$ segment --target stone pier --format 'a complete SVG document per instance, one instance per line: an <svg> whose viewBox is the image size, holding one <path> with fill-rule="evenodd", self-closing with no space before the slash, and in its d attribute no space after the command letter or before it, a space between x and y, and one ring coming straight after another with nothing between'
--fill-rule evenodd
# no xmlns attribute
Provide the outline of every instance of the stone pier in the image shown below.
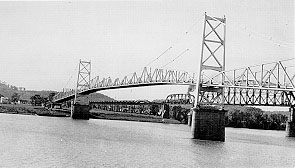
<svg viewBox="0 0 295 168"><path fill-rule="evenodd" d="M192 118L192 127L191 125L192 134L194 139L206 140L221 141L225 142L225 112L227 111L213 108L202 108L198 107L191 110L193 111Z"/></svg>
<svg viewBox="0 0 295 168"><path fill-rule="evenodd" d="M89 120L89 115L90 107L89 105L73 104L71 110L71 115L72 119L80 119Z"/></svg>
<svg viewBox="0 0 295 168"><path fill-rule="evenodd" d="M290 111L290 115L286 124L286 132L288 137L295 137L295 120L294 116L295 110L295 106L291 106L289 110Z"/></svg>

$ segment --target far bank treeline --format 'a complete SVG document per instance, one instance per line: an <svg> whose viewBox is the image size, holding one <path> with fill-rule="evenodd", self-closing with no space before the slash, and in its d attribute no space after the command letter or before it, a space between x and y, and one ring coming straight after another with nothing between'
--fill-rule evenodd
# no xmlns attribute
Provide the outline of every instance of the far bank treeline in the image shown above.
<svg viewBox="0 0 295 168"><path fill-rule="evenodd" d="M8 102L4 102L6 103L21 104L32 104L34 106L39 106L44 105L44 106L49 103L52 102L53 98L54 97L56 93L55 92L49 93L48 96L42 96L38 94L36 94L32 96L31 96L29 101L21 99L21 95L18 93L13 93L13 94L10 99L9 98Z"/></svg>
<svg viewBox="0 0 295 168"><path fill-rule="evenodd" d="M288 119L288 111L283 114L275 112L266 112L260 109L261 108L249 107L231 107L227 109L228 111L226 114L225 118L225 122L226 126L232 127L243 128L257 129L276 130L285 130L286 126L286 122Z"/></svg>
<svg viewBox="0 0 295 168"><path fill-rule="evenodd" d="M273 130L285 130L286 126L286 122L288 119L289 112L266 112L260 109L261 108L249 107L232 106L228 106L224 108L228 111L225 115L225 126L229 127L242 128L258 129ZM184 123L187 123L187 115L189 112L189 110L181 107L182 106L176 106L172 108L172 109L169 113L169 118L172 118L180 121Z"/></svg>

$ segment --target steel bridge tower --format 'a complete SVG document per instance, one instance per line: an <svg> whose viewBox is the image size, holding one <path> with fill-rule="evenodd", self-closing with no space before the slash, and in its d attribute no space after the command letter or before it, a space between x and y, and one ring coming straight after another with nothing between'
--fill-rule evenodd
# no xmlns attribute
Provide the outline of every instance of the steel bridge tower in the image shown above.
<svg viewBox="0 0 295 168"><path fill-rule="evenodd" d="M203 87L203 78L207 76L211 76L219 73L225 70L225 23L226 21L225 17L221 18L214 17L208 16L205 12L205 17L204 24L202 44L200 64L199 77L197 83L197 93L195 103L195 108L191 111L193 112L192 119L192 127L191 127L193 138L197 139L208 140L225 141L225 132L224 121L225 111L217 108L211 107L209 108L204 105L211 105L203 103L210 98L205 95L211 94L216 96L213 97L218 98L219 105L223 107L224 103L224 91L223 87ZM224 77L221 78L222 84L224 83Z"/></svg>
<svg viewBox="0 0 295 168"><path fill-rule="evenodd" d="M90 109L88 103L87 105L83 105L79 103L81 102L77 102L77 98L81 95L79 93L84 90L90 89L91 62L83 61L80 60L79 63L79 68L78 75L75 92L74 96L74 100L71 107L71 117L74 119L89 119L89 111Z"/></svg>
<svg viewBox="0 0 295 168"><path fill-rule="evenodd" d="M208 16L205 12L205 18L203 31L203 35L201 53L199 76L197 83L197 90L196 97L195 106L200 106L203 99L207 99L204 95L205 92L212 92L212 94L217 94L220 99L220 103L223 107L224 101L224 93L223 88L209 87L202 87L203 79L204 77L209 76L213 74L219 73L225 70L225 42L226 24L226 20L225 16L222 18ZM224 77L221 77L222 83L224 83Z"/></svg>
<svg viewBox="0 0 295 168"><path fill-rule="evenodd" d="M90 88L90 83L91 75L90 77L91 71L91 62L83 61L80 60L79 63L79 68L77 81L76 86L75 93L74 104L75 104L77 100L78 92L82 92L80 91L88 89Z"/></svg>

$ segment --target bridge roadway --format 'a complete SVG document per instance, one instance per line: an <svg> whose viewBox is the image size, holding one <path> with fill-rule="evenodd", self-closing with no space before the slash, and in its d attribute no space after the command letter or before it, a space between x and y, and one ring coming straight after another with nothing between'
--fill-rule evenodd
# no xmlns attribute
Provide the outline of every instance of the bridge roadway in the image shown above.
<svg viewBox="0 0 295 168"><path fill-rule="evenodd" d="M257 66L241 68L233 70L219 72L218 74L210 78L201 77L200 86L199 103L205 105L218 105L222 104L229 105L242 105L265 106L288 106L295 105L295 89L294 85L295 75L290 73L294 71L287 71L286 66L282 63L292 63L293 59L284 61L280 61L273 63L258 65ZM140 75L136 73L129 77L125 76L123 80L107 78L101 80L97 77L91 80L87 81L85 79L91 76L83 77L82 75L82 81L84 80L84 84L80 84L77 90L77 95L87 95L99 91L125 88L129 88L164 85L181 85L196 86L196 82L194 78L186 72L182 71L157 69L153 71L145 67ZM54 102L58 103L74 99L75 95L75 91L74 89L58 93L54 98Z"/></svg>
<svg viewBox="0 0 295 168"><path fill-rule="evenodd" d="M268 105L277 106L290 106L290 116L294 116L295 94L295 89L294 58L281 61L227 71L225 69L225 42L226 18L213 17L209 16L205 12L203 35L202 49L199 69L198 82L186 72L171 70L156 69L153 71L145 67L141 74L134 73L130 78L126 76L121 80L117 79L105 78L99 81L99 77L90 80L91 63L80 60L76 91L72 90L65 92L61 92L54 97L54 102L62 102L67 100L74 99L79 95L85 95L103 90L162 85L197 85L196 104L201 105L241 105L264 106ZM207 109L202 106L197 106L194 110L193 115L192 128L193 138L207 140L212 140L225 141L224 117L225 111L222 109L213 108ZM287 131L289 136L295 136L295 122L294 117L289 117L292 119L287 122ZM85 114L87 115L87 110L75 110L75 107L80 108L78 104L74 104L74 108L72 114L72 118L77 115L84 119L88 119L89 117L84 118Z"/></svg>
<svg viewBox="0 0 295 168"><path fill-rule="evenodd" d="M182 83L164 82L155 82L153 83L143 83L124 85L114 86L100 87L96 87L80 91L78 94L83 95L81 96L86 95L97 92L97 91L108 90L116 89L129 88L144 87L149 86L153 86L170 85L197 85L194 83ZM75 91L73 90L69 91L71 92L66 92L62 93L62 91L60 97L57 97L54 101L54 102L59 103L66 101L68 101L74 99L75 95Z"/></svg>
<svg viewBox="0 0 295 168"><path fill-rule="evenodd" d="M203 85L201 89L201 104L208 105L221 105L221 89L224 88L224 95L225 105L243 105L264 106L284 106L288 107L295 104L295 93L294 89L272 88L243 87L221 86L207 85ZM113 86L93 88L85 90L83 90L79 93L81 96L90 94L98 91L116 89L126 88L143 87L148 86L171 85L195 85L195 83L180 83L162 82L157 83L148 83L136 84L120 86ZM68 92L59 99L54 100L58 103L74 99L75 95L74 90L70 91L72 92Z"/></svg>

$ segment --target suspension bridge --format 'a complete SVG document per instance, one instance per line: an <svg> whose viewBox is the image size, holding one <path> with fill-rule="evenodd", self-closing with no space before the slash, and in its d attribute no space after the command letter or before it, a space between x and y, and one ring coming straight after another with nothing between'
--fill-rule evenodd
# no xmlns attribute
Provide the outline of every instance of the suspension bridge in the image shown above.
<svg viewBox="0 0 295 168"><path fill-rule="evenodd" d="M58 93L54 98L54 102L62 102L70 100L76 101L77 96L87 95L98 91L115 89L141 87L164 85L183 85L194 86L196 89L195 101L195 106L234 105L269 106L279 106L294 107L295 103L295 73L294 68L295 58L268 63L229 70L225 70L225 50L226 18L211 17L205 14L203 34L201 53L201 57L198 76L182 71L173 70L158 68L153 69L146 67L139 73L135 72L122 78L101 78L99 75L91 79L91 62L80 60L79 65L78 77L75 89L64 90Z"/></svg>
<svg viewBox="0 0 295 168"><path fill-rule="evenodd" d="M294 68L285 65L294 65L295 59L279 60L275 62L235 69L233 70L225 70L225 18L217 18L206 15L204 25L203 38L200 68L198 77L185 71L181 71L157 68L153 69L152 68L144 67L141 73L135 72L128 76L123 77L122 79L109 77L105 78L98 76L91 79L91 62L80 60L79 65L78 77L75 89L64 89L54 97L54 102L62 102L75 99L79 95L87 95L98 91L115 89L141 87L163 85L191 85L196 86L198 90L197 95L196 104L205 105L219 105L223 104L230 105L244 105L267 106L290 106L295 104L295 74ZM219 27L223 27L223 33L217 31Z"/></svg>

